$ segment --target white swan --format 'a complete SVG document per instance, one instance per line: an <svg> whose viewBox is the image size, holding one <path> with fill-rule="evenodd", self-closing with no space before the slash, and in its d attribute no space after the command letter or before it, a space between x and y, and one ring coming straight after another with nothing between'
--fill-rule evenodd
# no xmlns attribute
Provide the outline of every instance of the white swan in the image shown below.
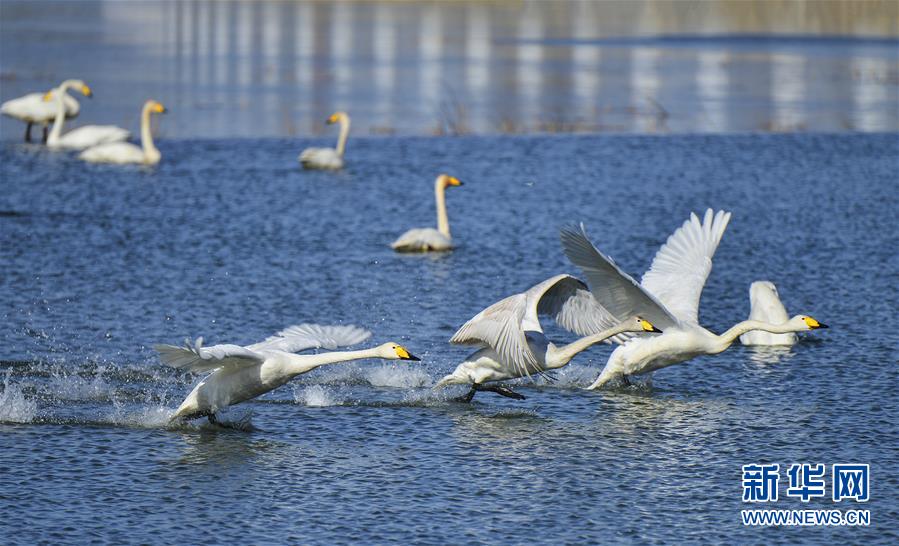
<svg viewBox="0 0 899 546"><path fill-rule="evenodd" d="M322 169L335 170L340 169L344 166L343 157L350 128L350 118L345 112L339 111L330 116L326 121L327 124L340 123L340 130L336 149L332 148L308 148L302 151L298 158L303 167L307 169Z"/></svg>
<svg viewBox="0 0 899 546"><path fill-rule="evenodd" d="M756 281L750 285L750 298L751 308L748 319L779 324L787 321L789 317L787 311L779 298L777 289L771 281ZM744 345L769 346L788 346L796 343L797 337L795 333L776 334L763 331L750 331L740 336L740 342Z"/></svg>
<svg viewBox="0 0 899 546"><path fill-rule="evenodd" d="M86 149L78 157L82 160L99 163L132 164L141 164L154 165L160 162L161 156L153 141L150 126L150 113L164 114L168 111L162 104L154 100L147 100L142 108L141 121L141 147L125 142L118 142L103 144Z"/></svg>
<svg viewBox="0 0 899 546"><path fill-rule="evenodd" d="M449 186L460 186L464 185L457 178L442 174L435 179L435 198L437 213L437 220L438 228L415 228L407 231L391 244L392 248L399 252L420 252L453 250L453 248L445 202L445 189Z"/></svg>
<svg viewBox="0 0 899 546"><path fill-rule="evenodd" d="M154 346L164 363L177 369L199 373L214 370L199 383L185 399L173 415L171 421L191 419L204 416L214 423L216 412L225 408L256 397L282 386L294 377L326 364L371 358L394 360L420 360L399 344L391 342L365 350L299 355L293 353L315 348L334 349L338 347L356 344L370 337L371 332L354 326L324 326L313 324L302 324L289 327L261 342L246 347L228 344L203 347L201 337L193 343L185 339L185 346L159 345Z"/></svg>
<svg viewBox="0 0 899 546"><path fill-rule="evenodd" d="M56 109L56 115L52 129L46 142L48 148L52 149L77 150L82 150L92 146L106 143L124 141L131 135L127 130L111 125L88 125L74 129L66 134L62 134L65 118L65 107L63 97L68 96L64 93L68 88L73 87L80 89L85 96L92 97L92 93L89 87L79 80L68 80L58 87L45 94L43 100L48 102L52 101Z"/></svg>
<svg viewBox="0 0 899 546"><path fill-rule="evenodd" d="M698 324L698 308L701 292L712 265L711 260L730 218L730 213L719 211L716 215L709 209L702 224L695 214L671 235L656 255L649 270L643 276L642 283L638 284L609 258L598 251L588 239L583 229L566 228L561 231L562 246L569 260L582 270L598 303L608 311L609 317L603 327L636 314L648 320L665 332L660 336L632 339L617 348L609 358L600 376L589 388L596 389L617 378L627 381L627 375L645 374L705 354L716 354L725 350L741 335L752 330L763 330L774 333L796 332L828 327L809 316L798 315L779 325L753 320L740 322L721 335L716 335Z"/></svg>
<svg viewBox="0 0 899 546"><path fill-rule="evenodd" d="M574 356L597 343L626 332L660 332L653 325L639 317L632 317L610 327L599 326L609 315L599 306L584 283L569 275L561 274L550 278L521 293L506 298L483 310L461 327L451 339L450 343L479 345L483 347L469 356L450 374L445 376L436 384L434 388L457 384L472 384L471 390L461 400L469 402L477 391L489 391L520 400L525 397L501 386L483 386L488 382L505 380L538 374L567 365ZM557 346L545 338L538 315L551 315L559 325L566 329L585 336L570 344Z"/></svg>
<svg viewBox="0 0 899 546"><path fill-rule="evenodd" d="M0 107L0 113L26 123L25 142L31 142L31 129L33 124L41 124L43 128L43 141L46 142L48 135L47 126L56 118L56 108L54 104L49 103L44 100L45 93L30 93L21 97L4 102ZM80 111L80 105L77 100L66 94L63 97L65 107L66 119L76 118ZM79 80L67 80L60 84L60 88L67 85L74 87Z"/></svg>

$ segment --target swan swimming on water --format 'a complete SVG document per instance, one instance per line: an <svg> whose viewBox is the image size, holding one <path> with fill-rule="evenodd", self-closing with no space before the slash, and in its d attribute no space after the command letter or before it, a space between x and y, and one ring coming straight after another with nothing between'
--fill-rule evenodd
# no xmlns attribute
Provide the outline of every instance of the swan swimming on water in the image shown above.
<svg viewBox="0 0 899 546"><path fill-rule="evenodd" d="M339 123L340 130L336 149L332 148L308 148L302 151L298 158L303 167L307 169L314 169L337 170L343 167L343 157L350 128L350 118L345 112L339 111L330 116L326 121L327 124Z"/></svg>
<svg viewBox="0 0 899 546"><path fill-rule="evenodd" d="M438 228L415 228L407 231L391 244L392 248L399 252L415 252L444 251L453 249L445 201L445 189L450 186L460 186L464 185L456 178L442 173L435 179L435 198L437 213L437 220Z"/></svg>
<svg viewBox="0 0 899 546"><path fill-rule="evenodd" d="M71 87L77 88L87 97L92 97L93 95L89 87L79 80L68 80L59 87L52 90L44 95L43 100L54 104L56 109L56 115L53 126L46 143L49 149L80 150L96 145L127 140L131 134L126 130L112 125L91 125L83 126L62 134L64 123L66 118L64 100L66 90Z"/></svg>
<svg viewBox="0 0 899 546"><path fill-rule="evenodd" d="M434 388L457 384L471 384L471 389L462 400L469 403L477 391L489 391L517 399L525 398L503 386L483 386L488 382L505 380L538 374L567 365L577 354L598 343L627 332L661 332L649 322L635 316L608 327L600 326L608 317L608 313L598 305L585 284L571 275L561 274L550 278L521 293L510 296L486 308L462 326L451 339L450 343L479 345L483 347L471 354L450 374L443 377ZM567 345L557 346L545 337L538 315L550 315L562 327L585 337Z"/></svg>
<svg viewBox="0 0 899 546"><path fill-rule="evenodd" d="M48 135L47 125L56 118L56 109L55 105L44 100L45 93L30 93L21 97L4 102L0 107L0 114L25 122L26 126L24 141L31 142L31 129L33 124L41 124L43 128L43 141L46 142ZM66 119L72 119L78 116L80 109L80 105L77 100L65 93L63 97ZM60 88L75 87L80 80L67 80L61 83Z"/></svg>
<svg viewBox="0 0 899 546"><path fill-rule="evenodd" d="M161 156L153 141L150 126L150 113L164 114L168 111L162 104L154 100L147 100L142 108L141 121L141 147L125 142L118 142L102 144L84 150L78 157L83 160L96 163L139 164L154 165L160 162Z"/></svg>
<svg viewBox="0 0 899 546"><path fill-rule="evenodd" d="M712 266L712 258L730 218L730 213L722 211L715 213L709 208L702 223L695 214L672 234L657 253L650 267L639 284L593 246L583 228L566 228L561 231L561 240L566 256L582 270L598 303L608 311L609 317L602 325L608 325L636 314L648 320L665 332L661 335L628 340L613 352L601 374L588 389L596 389L615 379L621 379L627 384L629 375L645 374L701 355L722 353L742 334L754 330L781 333L805 331L828 327L810 316L798 315L783 323L775 324L754 320L741 321L719 336L698 325L698 309L701 292Z"/></svg>
<svg viewBox="0 0 899 546"><path fill-rule="evenodd" d="M212 370L188 395L170 419L174 421L205 417L215 424L215 412L259 396L285 384L293 378L323 365L370 358L416 361L420 360L399 344L391 342L370 349L305 355L293 354L315 348L333 349L362 342L372 334L368 331L354 326L326 326L314 324L301 324L289 327L259 343L247 346L225 344L203 347L202 337L192 343L187 339L183 347L162 344L154 346L165 365L185 371L200 373Z"/></svg>
<svg viewBox="0 0 899 546"><path fill-rule="evenodd" d="M751 307L749 320L763 321L778 324L788 320L788 313L780 299L775 285L769 281L756 281L750 285L750 299ZM776 334L758 330L748 332L740 336L740 341L743 345L766 346L788 346L796 344L797 338L795 333Z"/></svg>

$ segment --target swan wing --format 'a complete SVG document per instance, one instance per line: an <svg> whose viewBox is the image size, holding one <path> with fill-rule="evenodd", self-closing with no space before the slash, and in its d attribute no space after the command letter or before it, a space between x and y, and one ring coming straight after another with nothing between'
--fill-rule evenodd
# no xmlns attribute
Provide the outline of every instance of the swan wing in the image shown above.
<svg viewBox="0 0 899 546"><path fill-rule="evenodd" d="M534 293L535 297L534 315L549 315L563 328L582 336L590 335L615 326L618 322L608 311L598 304L586 284L573 276L562 273L547 280L528 291L529 296Z"/></svg>
<svg viewBox="0 0 899 546"><path fill-rule="evenodd" d="M163 344L155 345L154 348L160 355L161 360L168 366L184 371L199 373L223 367L242 367L260 364L266 359L263 355L246 347L229 344L221 344L203 348L203 338L198 338L192 343L188 338L182 347Z"/></svg>
<svg viewBox="0 0 899 546"><path fill-rule="evenodd" d="M501 300L485 309L463 325L450 339L450 343L471 345L488 346L495 350L501 363L511 366L521 376L529 376L532 369L539 369L539 364L529 348L522 326L528 307L528 297L526 293L519 293Z"/></svg>
<svg viewBox="0 0 899 546"><path fill-rule="evenodd" d="M582 224L579 228L573 227L563 228L560 233L561 242L566 255L571 262L582 270L588 281L591 292L599 305L615 319L609 327L633 316L639 316L649 321L662 330L679 325L678 321L661 302L618 267L612 259L602 253L590 242Z"/></svg>
<svg viewBox="0 0 899 546"><path fill-rule="evenodd" d="M731 214L724 211L714 212L708 208L701 223L695 212L691 214L690 218L670 236L655 256L649 270L644 274L641 284L644 289L653 295L669 309L675 317L685 322L698 324L698 308L702 290L712 267L712 258L728 224Z"/></svg>
<svg viewBox="0 0 899 546"><path fill-rule="evenodd" d="M292 353L299 352L315 348L334 349L345 346L355 345L367 339L372 335L370 331L351 325L322 325L305 323L288 327L261 342L246 347L251 351L278 350Z"/></svg>
<svg viewBox="0 0 899 546"><path fill-rule="evenodd" d="M413 228L404 233L391 244L391 248L398 251L424 251L432 249L438 250L452 248L451 240L434 228Z"/></svg>

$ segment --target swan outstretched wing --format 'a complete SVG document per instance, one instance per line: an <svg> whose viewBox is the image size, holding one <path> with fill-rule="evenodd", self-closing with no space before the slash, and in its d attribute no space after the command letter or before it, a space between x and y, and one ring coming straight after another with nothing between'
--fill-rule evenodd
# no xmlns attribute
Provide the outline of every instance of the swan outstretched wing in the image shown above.
<svg viewBox="0 0 899 546"><path fill-rule="evenodd" d="M605 309L599 305L586 284L573 276L565 274L561 274L546 280L528 291L528 295L533 297L535 306L533 310L534 318L538 315L549 315L563 328L582 336L592 335L616 325L619 321Z"/></svg>
<svg viewBox="0 0 899 546"><path fill-rule="evenodd" d="M602 253L590 242L582 224L579 228L573 227L563 228L559 234L565 254L571 262L582 270L588 281L591 292L596 300L615 320L608 327L634 316L640 316L662 330L678 325L678 320L654 296L642 287L631 277L617 266L612 259Z"/></svg>
<svg viewBox="0 0 899 546"><path fill-rule="evenodd" d="M539 364L530 350L522 328L522 323L527 312L528 300L526 293L520 293L506 298L486 308L462 326L449 341L454 344L485 345L494 349L499 357L501 362L510 365L522 376L529 375L529 370L539 368Z"/></svg>
<svg viewBox="0 0 899 546"><path fill-rule="evenodd" d="M344 346L354 345L367 339L372 335L370 331L351 325L322 325L305 323L288 327L263 341L246 347L251 351L278 350L293 353L315 348L334 349Z"/></svg>
<svg viewBox="0 0 899 546"><path fill-rule="evenodd" d="M641 286L657 298L676 317L682 321L694 324L698 324L698 308L702 290L712 267L712 258L728 224L731 214L724 211L714 212L708 208L701 223L695 212L691 214L690 218L670 236L655 256L649 269L642 278Z"/></svg>
<svg viewBox="0 0 899 546"><path fill-rule="evenodd" d="M187 339L182 347L163 344L154 345L154 349L160 354L161 359L166 365L184 371L199 373L223 367L240 367L261 364L266 358L257 352L241 346L229 344L221 344L203 348L203 338L199 337L194 343Z"/></svg>

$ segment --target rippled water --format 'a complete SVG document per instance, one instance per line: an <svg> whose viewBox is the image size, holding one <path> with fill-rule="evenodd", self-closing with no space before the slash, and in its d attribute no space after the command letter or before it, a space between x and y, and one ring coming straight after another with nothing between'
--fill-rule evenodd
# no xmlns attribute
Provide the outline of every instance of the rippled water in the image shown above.
<svg viewBox="0 0 899 546"><path fill-rule="evenodd" d="M155 169L88 166L69 156L11 143L0 146L0 337L0 534L5 542L305 542L430 543L735 542L896 543L897 506L897 305L897 136L871 135L662 137L362 138L350 142L348 169L339 173L302 172L294 159L307 140L165 140L160 145L165 161ZM784 352L740 348L657 372L650 387L598 392L580 390L596 377L610 350L602 345L582 354L551 383L520 384L521 403L482 392L470 406L447 401L429 387L468 353L445 342L457 327L484 306L558 272L573 271L560 251L556 233L561 225L584 220L593 239L628 271L642 273L660 244L690 213L709 206L735 212L701 302L702 323L719 332L748 315L748 286L754 279L774 280L790 313L807 312L832 326ZM304 321L357 323L374 331L371 342L402 341L423 358L422 364L369 362L337 365L309 373L264 398L228 411L234 430L197 423L167 429L164 422L196 380L162 367L149 346L203 334L209 342L253 343L286 325ZM741 526L740 465L762 462L871 463L871 528L750 530ZM406 228L433 224L432 179L444 169L467 183L448 192L449 216L459 250L443 256L396 255L387 245ZM796 500L782 499L775 508L805 508ZM831 509L829 499L809 506Z"/></svg>

